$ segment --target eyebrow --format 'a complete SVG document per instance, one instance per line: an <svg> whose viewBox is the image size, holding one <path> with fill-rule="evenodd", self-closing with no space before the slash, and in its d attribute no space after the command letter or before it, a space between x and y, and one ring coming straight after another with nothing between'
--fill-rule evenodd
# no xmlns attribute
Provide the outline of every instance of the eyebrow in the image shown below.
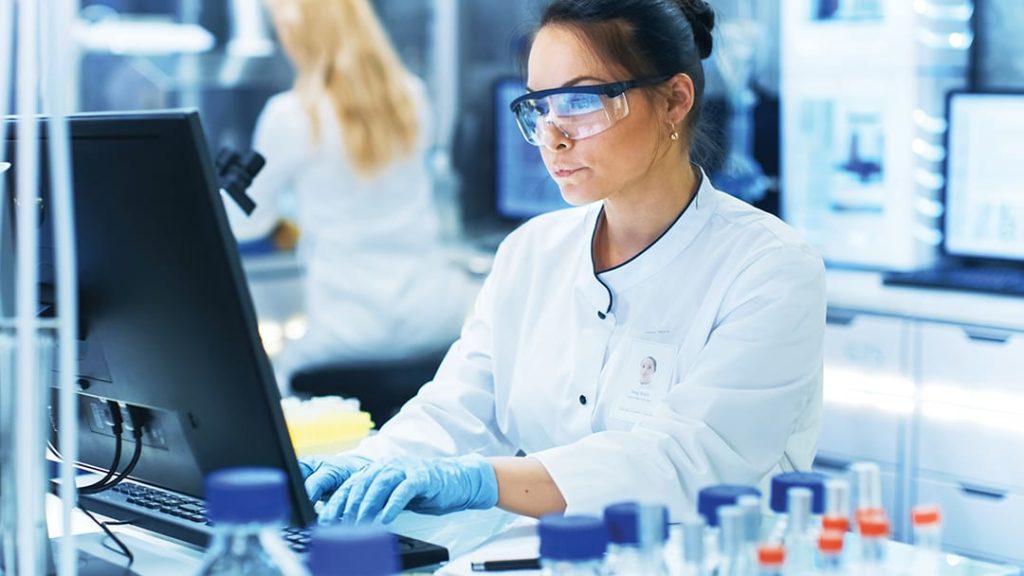
<svg viewBox="0 0 1024 576"><path fill-rule="evenodd" d="M592 76L585 76L578 76L571 79L560 86L562 88L566 87L573 86L587 80L593 80L602 83L607 82L607 80L600 78ZM528 92L532 92L537 91L527 86L526 88Z"/></svg>

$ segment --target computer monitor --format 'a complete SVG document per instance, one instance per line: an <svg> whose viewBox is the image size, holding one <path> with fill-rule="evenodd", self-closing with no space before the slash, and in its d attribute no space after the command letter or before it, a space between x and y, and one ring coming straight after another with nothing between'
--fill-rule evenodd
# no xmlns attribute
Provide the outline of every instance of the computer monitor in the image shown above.
<svg viewBox="0 0 1024 576"><path fill-rule="evenodd" d="M1024 93L978 93L956 92L949 97L944 228L944 251L950 256L1024 263L1024 168L1024 148L1020 144L1024 136Z"/></svg>
<svg viewBox="0 0 1024 576"><path fill-rule="evenodd" d="M503 77L496 80L493 86L494 108L495 166L495 208L500 219L510 221L522 221L549 211L569 207L562 197L558 186L550 177L544 165L538 148L527 143L522 135L510 110L510 102L527 91L523 81L516 77Z"/></svg>
<svg viewBox="0 0 1024 576"><path fill-rule="evenodd" d="M196 112L173 111L154 113L82 115L69 119L75 201L80 317L78 384L81 465L100 471L110 467L115 449L108 400L142 409L150 419L143 438L141 456L130 478L180 493L202 497L204 474L231 466L270 466L288 473L294 524L312 525L315 515L305 491L281 410L279 391L258 334L253 306ZM53 256L46 153L43 145L40 216L40 295L43 306L53 306ZM19 159L11 153L12 168L4 174L8 191L15 190ZM8 151L15 151L16 126L7 125ZM130 455L135 448L130 433L125 432L123 452ZM47 125L39 122L44 143Z"/></svg>

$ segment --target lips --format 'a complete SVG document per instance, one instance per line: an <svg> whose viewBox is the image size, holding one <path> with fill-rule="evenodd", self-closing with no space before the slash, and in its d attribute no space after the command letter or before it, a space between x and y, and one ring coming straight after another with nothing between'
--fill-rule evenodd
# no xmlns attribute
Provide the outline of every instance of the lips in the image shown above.
<svg viewBox="0 0 1024 576"><path fill-rule="evenodd" d="M584 169L584 167L568 168L560 167L553 170L553 175L559 178L564 178L572 175Z"/></svg>

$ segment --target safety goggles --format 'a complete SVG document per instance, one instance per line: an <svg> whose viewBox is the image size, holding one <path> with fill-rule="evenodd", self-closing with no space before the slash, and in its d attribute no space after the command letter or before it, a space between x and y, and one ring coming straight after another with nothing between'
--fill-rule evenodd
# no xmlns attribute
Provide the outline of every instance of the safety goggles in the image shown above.
<svg viewBox="0 0 1024 576"><path fill-rule="evenodd" d="M631 89L658 84L668 80L671 76L654 77L594 85L575 86L531 92L515 99L510 106L524 138L532 145L540 146L546 143L550 137L552 128L563 136L572 140L580 140L603 132L630 114L625 92Z"/></svg>

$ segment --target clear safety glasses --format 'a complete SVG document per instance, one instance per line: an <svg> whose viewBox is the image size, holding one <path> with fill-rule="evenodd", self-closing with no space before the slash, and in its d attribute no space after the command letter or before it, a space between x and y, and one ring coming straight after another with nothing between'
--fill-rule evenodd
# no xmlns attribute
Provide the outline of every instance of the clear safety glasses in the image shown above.
<svg viewBox="0 0 1024 576"><path fill-rule="evenodd" d="M633 88L653 85L669 80L670 75L603 84L565 87L528 93L515 99L510 106L519 127L527 142L536 146L544 145L551 136L552 130L556 130L563 136L572 140L580 140L603 132L630 114L625 92Z"/></svg>

